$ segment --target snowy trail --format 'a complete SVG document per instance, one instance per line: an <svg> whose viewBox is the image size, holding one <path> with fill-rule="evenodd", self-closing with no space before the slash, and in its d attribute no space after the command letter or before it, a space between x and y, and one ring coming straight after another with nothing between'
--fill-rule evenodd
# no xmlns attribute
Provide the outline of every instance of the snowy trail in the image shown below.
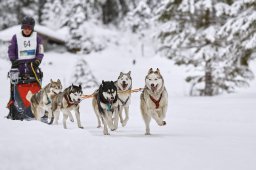
<svg viewBox="0 0 256 170"><path fill-rule="evenodd" d="M166 120L168 124L164 127L159 127L152 119L151 126L152 136L145 136L144 123L141 117L139 107L139 93L133 94L129 121L126 128L120 127L109 136L104 136L102 130L96 128L96 117L91 106L91 99L84 100L81 106L81 118L84 129L78 129L75 123L67 122L68 130L64 130L60 118L59 125L50 126L36 121L13 121L2 118L7 114L7 109L4 108L9 95L7 77L1 76L2 88L0 101L1 105L0 126L0 169L9 170L25 169L23 170L44 169L54 170L59 169L103 169L146 170L164 169L187 170L225 170L229 169L236 170L256 170L256 117L255 113L256 103L255 81L252 82L252 87L247 89L239 90L239 93L208 98L192 97L185 96L184 69L175 67L169 60L161 58L138 58L135 66L131 65L132 58L128 56L119 57L120 52L114 53L110 50L101 53L85 56L97 79L115 80L120 71L132 71L133 81L133 88L144 87L144 77L150 67L159 67L164 76L167 89L169 93L169 106ZM59 77L65 86L70 85L68 81L72 75L73 67L78 57L69 53L59 54L53 53L47 53L42 65L45 75L43 84L49 83L50 78L55 80ZM9 68L9 63L1 60L1 75L5 74ZM95 89L88 89L84 93L90 93ZM109 61L114 61L111 65ZM118 64L122 62L126 64Z"/></svg>

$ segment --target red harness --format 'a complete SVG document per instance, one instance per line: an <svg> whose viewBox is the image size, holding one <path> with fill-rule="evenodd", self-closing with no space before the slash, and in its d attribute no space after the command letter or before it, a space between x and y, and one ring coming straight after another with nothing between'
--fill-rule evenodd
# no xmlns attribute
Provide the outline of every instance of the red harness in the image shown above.
<svg viewBox="0 0 256 170"><path fill-rule="evenodd" d="M151 100L153 101L156 106L156 110L157 109L159 108L159 104L161 100L162 96L162 94L161 92L160 98L158 100L154 99L151 95L149 95Z"/></svg>
<svg viewBox="0 0 256 170"><path fill-rule="evenodd" d="M71 102L71 101L68 96L69 95L64 95L64 97L66 100L69 108L70 107L74 105L76 106L80 103L78 102Z"/></svg>

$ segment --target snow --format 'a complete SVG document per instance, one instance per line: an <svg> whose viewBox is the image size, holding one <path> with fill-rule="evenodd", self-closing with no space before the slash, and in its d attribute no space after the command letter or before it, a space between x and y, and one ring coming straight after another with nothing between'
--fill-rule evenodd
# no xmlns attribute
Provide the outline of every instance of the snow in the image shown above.
<svg viewBox="0 0 256 170"><path fill-rule="evenodd" d="M109 45L106 50L88 55L50 52L46 53L41 66L44 73L43 85L47 84L51 78L55 80L60 79L65 87L70 86L75 64L80 58L84 58L88 63L93 73L98 80L116 80L121 70L127 73L130 69L133 80L133 88L143 87L145 76L149 68L159 68L165 80L166 87L169 94L169 104L166 121L167 126L159 127L152 119L151 126L152 136L145 136L145 127L139 109L139 93L133 93L130 109L130 119L126 127L120 127L109 136L104 136L102 130L96 128L97 122L91 103L91 99L84 100L81 104L81 122L85 129L78 129L76 123L68 122L68 129L64 130L60 118L59 125L50 126L37 121L14 121L3 118L9 113L5 106L9 97L9 81L6 76L11 64L8 61L1 59L0 72L1 76L0 109L0 150L1 170L39 170L74 169L78 170L95 169L149 170L162 169L185 170L256 170L256 116L255 112L256 106L256 80L252 81L250 87L246 89L240 89L237 93L212 97L188 97L187 84L183 81L187 74L185 67L177 67L169 60L153 54L151 45L145 44L145 56L141 58L141 48L140 43L135 41L133 35L119 34L115 35L120 38L119 45ZM96 89L86 89L83 94L90 94ZM251 66L256 74L255 64ZM135 58L136 64L131 64Z"/></svg>

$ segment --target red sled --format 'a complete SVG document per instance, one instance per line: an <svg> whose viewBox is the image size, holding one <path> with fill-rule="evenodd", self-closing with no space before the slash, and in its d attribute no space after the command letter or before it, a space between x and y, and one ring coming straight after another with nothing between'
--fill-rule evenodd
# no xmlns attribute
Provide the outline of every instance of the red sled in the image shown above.
<svg viewBox="0 0 256 170"><path fill-rule="evenodd" d="M38 92L39 90L40 92L40 87L38 83L36 82L32 83L26 84L17 84L16 88L19 98L22 102L23 106L26 108L30 106L30 102L26 99L26 97L29 91L30 91L34 94Z"/></svg>

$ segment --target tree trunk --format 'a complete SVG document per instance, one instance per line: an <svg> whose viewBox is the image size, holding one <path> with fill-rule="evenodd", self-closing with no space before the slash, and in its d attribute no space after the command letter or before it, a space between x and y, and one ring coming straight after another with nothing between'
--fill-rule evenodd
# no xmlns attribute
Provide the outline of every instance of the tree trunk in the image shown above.
<svg viewBox="0 0 256 170"><path fill-rule="evenodd" d="M205 72L205 84L204 95L207 96L213 96L213 81L212 72L211 59L206 61Z"/></svg>

